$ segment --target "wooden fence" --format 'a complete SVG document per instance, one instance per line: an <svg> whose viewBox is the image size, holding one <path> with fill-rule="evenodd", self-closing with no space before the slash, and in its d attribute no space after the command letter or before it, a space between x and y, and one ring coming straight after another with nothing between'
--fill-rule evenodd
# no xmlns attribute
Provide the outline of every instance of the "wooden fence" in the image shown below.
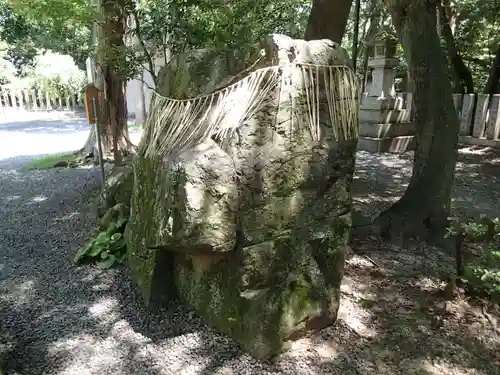
<svg viewBox="0 0 500 375"><path fill-rule="evenodd" d="M453 94L453 101L460 121L459 140L461 143L500 148L500 94L491 95L483 94ZM407 109L407 117L404 121L412 122L414 114L413 112L412 93L396 93L396 100L402 101L397 107Z"/></svg>
<svg viewBox="0 0 500 375"><path fill-rule="evenodd" d="M453 99L460 121L460 129L459 134L460 142L475 145L494 147L500 147L500 94L493 95L481 94L454 94Z"/></svg>
<svg viewBox="0 0 500 375"><path fill-rule="evenodd" d="M66 96L53 96L35 89L31 89L15 91L10 90L0 87L0 109L27 110L33 111L36 110L44 111L59 110L76 110L84 107L83 97L80 93L70 94Z"/></svg>

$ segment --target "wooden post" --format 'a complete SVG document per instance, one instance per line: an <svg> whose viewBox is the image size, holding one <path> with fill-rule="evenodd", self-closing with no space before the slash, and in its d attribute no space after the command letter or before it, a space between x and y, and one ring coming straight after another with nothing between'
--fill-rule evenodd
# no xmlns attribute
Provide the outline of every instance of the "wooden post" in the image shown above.
<svg viewBox="0 0 500 375"><path fill-rule="evenodd" d="M474 119L473 133L473 137L480 138L485 137L485 132L486 120L488 108L488 103L489 95L485 94L479 94L478 97Z"/></svg>
<svg viewBox="0 0 500 375"><path fill-rule="evenodd" d="M413 97L411 92L408 92L406 96L406 110L408 113L408 121L411 122L412 122L414 118L413 107Z"/></svg>
<svg viewBox="0 0 500 375"><path fill-rule="evenodd" d="M17 101L15 93L12 90L10 93L11 103L12 101L12 107L13 109L17 109Z"/></svg>
<svg viewBox="0 0 500 375"><path fill-rule="evenodd" d="M97 139L98 149L98 154L100 167L102 187L104 191L105 185L105 178L103 156L101 138L101 131L99 123L99 91L95 85L90 84L85 87L85 94L84 98L87 115L89 123L95 125Z"/></svg>
<svg viewBox="0 0 500 375"><path fill-rule="evenodd" d="M48 110L52 109L51 101L49 96L48 93L45 93L46 106L46 110Z"/></svg>
<svg viewBox="0 0 500 375"><path fill-rule="evenodd" d="M476 98L476 94L465 94L463 98L463 102L460 119L460 129L459 134L465 136L470 136L472 132L471 130L473 117L474 117L474 111Z"/></svg>
<svg viewBox="0 0 500 375"><path fill-rule="evenodd" d="M10 107L9 102L9 100L8 95L6 91L2 91L3 101L4 101L4 105L6 108Z"/></svg>
<svg viewBox="0 0 500 375"><path fill-rule="evenodd" d="M32 109L31 98L30 94L29 89L25 89L24 91L23 89L23 96L25 97L26 103L26 109L30 110Z"/></svg>
<svg viewBox="0 0 500 375"><path fill-rule="evenodd" d="M65 98L65 110L69 111L71 108L70 101L70 97L68 93L67 96Z"/></svg>
<svg viewBox="0 0 500 375"><path fill-rule="evenodd" d="M492 98L490 106L489 115L488 121L486 127L486 137L489 139L498 140L500 137L500 94L495 94Z"/></svg>
<svg viewBox="0 0 500 375"><path fill-rule="evenodd" d="M18 91L19 105L20 108L22 109L26 109L25 104L24 98L23 91Z"/></svg>
<svg viewBox="0 0 500 375"><path fill-rule="evenodd" d="M463 95L461 94L453 94L453 98L454 106L458 116L459 116L460 119L462 107Z"/></svg>
<svg viewBox="0 0 500 375"><path fill-rule="evenodd" d="M30 97L31 95L32 104L32 108L34 109L38 109L38 107L36 89L30 89L29 92Z"/></svg>

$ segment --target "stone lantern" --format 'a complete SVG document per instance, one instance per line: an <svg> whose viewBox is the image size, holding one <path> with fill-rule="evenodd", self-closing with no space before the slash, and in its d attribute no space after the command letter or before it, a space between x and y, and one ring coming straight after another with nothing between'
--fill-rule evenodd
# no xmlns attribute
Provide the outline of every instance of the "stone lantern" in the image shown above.
<svg viewBox="0 0 500 375"><path fill-rule="evenodd" d="M360 106L360 137L357 149L375 152L402 152L411 149L415 146L414 137L415 131L414 124L410 123L411 103L411 98L409 93L405 102L402 97L396 97L394 87L396 71L399 61L395 57L397 44L397 40L393 33L386 29L381 29L366 41L366 45L373 47L374 55L368 62L368 66L372 68L372 84L366 97L364 97Z"/></svg>
<svg viewBox="0 0 500 375"><path fill-rule="evenodd" d="M397 58L395 58L397 43L397 39L391 34L383 30L374 36L370 44L373 48L374 52L374 57L368 61L368 66L372 68L372 84L368 96L385 98L386 97L393 97L395 93L394 86L394 82L396 75L395 68L398 66L399 62Z"/></svg>

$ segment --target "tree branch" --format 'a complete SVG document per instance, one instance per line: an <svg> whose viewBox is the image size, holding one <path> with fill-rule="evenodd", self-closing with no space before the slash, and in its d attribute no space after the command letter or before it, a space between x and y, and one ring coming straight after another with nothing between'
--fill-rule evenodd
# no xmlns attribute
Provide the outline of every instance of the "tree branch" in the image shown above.
<svg viewBox="0 0 500 375"><path fill-rule="evenodd" d="M135 9L131 11L134 18L136 36L143 50L149 67L149 71L156 85L157 79L154 67L154 63L152 58L146 46L142 37L139 17L137 12Z"/></svg>
<svg viewBox="0 0 500 375"><path fill-rule="evenodd" d="M463 91L464 85L467 93L474 93L474 87L472 73L464 63L462 57L457 48L453 34L450 26L449 13L446 8L447 4L444 0L442 5L441 1L437 5L438 17L440 21L441 34L445 42L447 51L460 86L462 86L461 91Z"/></svg>

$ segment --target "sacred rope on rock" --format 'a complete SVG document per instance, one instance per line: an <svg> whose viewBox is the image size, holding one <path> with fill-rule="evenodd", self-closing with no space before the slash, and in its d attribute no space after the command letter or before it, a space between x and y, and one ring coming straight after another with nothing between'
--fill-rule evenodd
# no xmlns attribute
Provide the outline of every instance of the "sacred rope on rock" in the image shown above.
<svg viewBox="0 0 500 375"><path fill-rule="evenodd" d="M356 89L357 84L355 74L346 66L331 66L300 63L296 64L266 67L256 70L235 83L209 94L182 100L165 97L154 91L150 112L139 152L146 157L157 155L166 156L173 152L179 153L193 146L198 141L212 136L222 140L232 135L245 119L251 117L258 111L262 101L281 85L288 84L302 90L306 100L307 124L312 138L318 141L320 137L319 77L322 76L328 107L329 120L335 139L347 139L353 136L357 137L358 126L357 122ZM300 69L302 84L297 86L294 82L286 81L286 71L292 69ZM291 115L300 122L303 117ZM290 109L293 113L296 109L293 104Z"/></svg>

